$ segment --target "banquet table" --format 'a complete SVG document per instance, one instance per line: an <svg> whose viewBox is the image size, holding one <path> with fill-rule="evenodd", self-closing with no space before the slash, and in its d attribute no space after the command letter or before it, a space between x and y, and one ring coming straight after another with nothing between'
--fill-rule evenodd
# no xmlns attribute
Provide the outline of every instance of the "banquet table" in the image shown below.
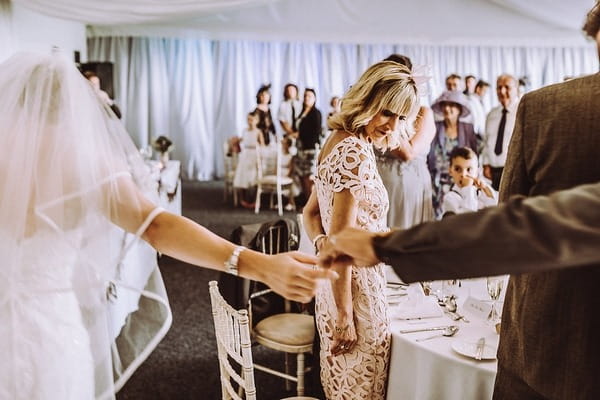
<svg viewBox="0 0 600 400"><path fill-rule="evenodd" d="M387 400L408 399L427 399L472 400L491 399L497 367L495 356L499 338L494 325L489 323L481 315L473 314L464 308L465 299L489 300L485 287L485 279L462 280L460 288L456 289L457 301L459 305L458 312L466 317L470 322L454 321L444 313L438 317L406 319L391 318L392 344L387 392ZM419 342L415 340L442 333L440 331L430 331L400 334L400 330L407 330L441 326L459 325L459 331L452 337L441 336L428 340ZM491 359L478 361L473 358L478 338L485 338L486 356ZM453 347L460 349L468 349L469 356L459 354ZM394 304L390 308L390 315L394 317Z"/></svg>
<svg viewBox="0 0 600 400"><path fill-rule="evenodd" d="M158 194L159 205L166 210L175 214L180 215L182 210L181 185L180 172L181 164L179 160L169 160L164 166L160 161L151 160L146 162L151 172L152 177L156 183L156 191Z"/></svg>

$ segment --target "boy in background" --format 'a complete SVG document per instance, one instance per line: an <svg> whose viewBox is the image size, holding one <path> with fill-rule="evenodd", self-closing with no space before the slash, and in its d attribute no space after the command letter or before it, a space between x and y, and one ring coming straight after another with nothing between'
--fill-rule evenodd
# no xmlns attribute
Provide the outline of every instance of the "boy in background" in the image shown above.
<svg viewBox="0 0 600 400"><path fill-rule="evenodd" d="M482 180L478 178L478 158L475 152L471 149L467 147L455 147L450 154L450 169L449 173L452 179L453 183L448 193L444 197L442 208L442 216L457 214L474 211L484 208L497 205L498 199L498 193L490 186Z"/></svg>

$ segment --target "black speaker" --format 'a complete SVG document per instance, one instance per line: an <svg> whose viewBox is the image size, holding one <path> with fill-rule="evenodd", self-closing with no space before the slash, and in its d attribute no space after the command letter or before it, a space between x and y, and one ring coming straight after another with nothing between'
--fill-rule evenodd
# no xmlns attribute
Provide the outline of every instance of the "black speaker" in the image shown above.
<svg viewBox="0 0 600 400"><path fill-rule="evenodd" d="M100 80L101 89L107 93L111 99L114 99L113 74L113 63L109 62L90 62L81 64L81 72L85 74L85 72L90 71L96 74Z"/></svg>

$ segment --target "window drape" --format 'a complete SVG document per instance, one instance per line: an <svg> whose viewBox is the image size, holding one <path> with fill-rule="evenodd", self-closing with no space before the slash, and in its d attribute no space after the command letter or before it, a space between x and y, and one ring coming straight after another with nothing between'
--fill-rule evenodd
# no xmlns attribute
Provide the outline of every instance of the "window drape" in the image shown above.
<svg viewBox="0 0 600 400"><path fill-rule="evenodd" d="M531 83L530 89L562 81L564 77L598 72L598 59L594 47L530 47L361 44L363 45L322 43L160 38L95 37L88 39L88 57L90 61L112 61L115 67L115 100L122 109L126 126L138 146L145 146L158 135L168 135L175 143L174 157L181 160L183 173L186 178L201 180L211 179L223 173L223 143L227 138L240 133L245 126L246 114L254 109L256 91L262 83L272 83L271 112L275 118L282 99L283 86L288 82L295 82L300 88L309 87L316 89L318 109L327 114L331 95L341 95L369 65L395 52L410 56L414 64L430 66L432 74L426 101L432 101L444 88L444 77L450 73L472 74L491 83L486 101L496 105L495 78L502 73L510 73L518 77L527 76Z"/></svg>

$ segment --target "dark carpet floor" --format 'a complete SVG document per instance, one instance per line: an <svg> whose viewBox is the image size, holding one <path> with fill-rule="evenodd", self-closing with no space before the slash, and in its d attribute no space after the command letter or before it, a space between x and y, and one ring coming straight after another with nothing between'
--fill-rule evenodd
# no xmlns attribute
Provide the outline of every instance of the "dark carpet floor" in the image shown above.
<svg viewBox="0 0 600 400"><path fill-rule="evenodd" d="M167 257L162 257L159 264L164 279L173 313L173 324L168 334L117 395L118 400L149 399L221 399L218 363L208 288L208 281L218 279L219 273L187 264ZM228 202L223 201L223 182L184 182L182 187L183 215L201 224L221 236L229 239L231 232L240 225L272 220L278 217L275 211L262 211L257 215L247 209L235 208ZM255 370L258 400L272 400L295 395L295 392L285 392L284 380ZM283 368L283 354L254 345L253 356L257 363ZM307 395L323 398L317 378L309 375L307 385ZM295 214L286 212L285 217L295 218Z"/></svg>

